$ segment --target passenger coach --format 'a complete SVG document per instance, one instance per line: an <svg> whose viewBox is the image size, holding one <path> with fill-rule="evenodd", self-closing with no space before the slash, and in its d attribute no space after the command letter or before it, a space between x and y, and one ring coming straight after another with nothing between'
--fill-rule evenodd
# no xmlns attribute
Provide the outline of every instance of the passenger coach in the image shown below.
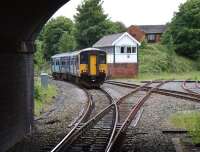
<svg viewBox="0 0 200 152"><path fill-rule="evenodd" d="M82 50L69 53L64 53L55 55L51 57L51 66L52 74L55 79L68 80L73 80L84 85L91 87L98 87L105 81L107 74L106 53L106 52L99 49L93 48L88 48Z"/></svg>

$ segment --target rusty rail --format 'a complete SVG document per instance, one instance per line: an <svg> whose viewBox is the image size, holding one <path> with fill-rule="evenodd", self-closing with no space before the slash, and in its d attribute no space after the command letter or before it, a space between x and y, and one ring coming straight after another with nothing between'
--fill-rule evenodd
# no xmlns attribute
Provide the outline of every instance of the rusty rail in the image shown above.
<svg viewBox="0 0 200 152"><path fill-rule="evenodd" d="M64 137L63 140L50 152L61 152L66 151L69 147L80 135L84 133L88 130L103 118L106 114L110 112L110 110L114 109L115 112L116 114L114 122L114 128L116 128L116 126L118 119L118 112L116 111L115 110L117 110L117 107L115 101L111 98L113 97L109 97L110 101L111 99L111 104L105 108L100 112L88 121L85 123L78 129L76 128L78 127L80 123L76 125L73 129L74 130L71 130L69 134ZM103 92L105 91L103 90L102 90ZM109 96L108 93L107 96Z"/></svg>
<svg viewBox="0 0 200 152"><path fill-rule="evenodd" d="M50 151L52 152L56 152L60 151L60 150L67 141L67 139L71 138L75 132L77 128L80 124L85 122L85 120L86 122L92 110L93 104L91 97L88 92L84 89L83 89L87 96L87 100L88 98L87 103L88 103L87 106L86 110L83 113L78 120L78 121L75 122L74 124L75 124L73 128L70 131L56 146L57 147L55 147Z"/></svg>
<svg viewBox="0 0 200 152"><path fill-rule="evenodd" d="M192 95L197 97L200 98L200 94L192 90L186 86L186 82L188 81L184 81L181 86L183 86L181 87Z"/></svg>
<svg viewBox="0 0 200 152"><path fill-rule="evenodd" d="M112 98L108 92L102 89L101 90L108 96L111 101L111 104L109 105L96 115L88 121L85 123L79 129L75 129L79 126L80 123L76 125L70 133L66 136L65 137L51 152L59 152L67 150L72 143L82 134L88 130L103 118L106 114L110 112L110 110L114 109L115 116L114 119L114 123L111 135L110 136L109 141L107 145L107 149L112 142L115 136L119 117L118 106L125 98L138 91L142 89L141 88L145 87L151 84L152 82L149 83L142 85L144 86L139 86L137 87L132 91L128 94L121 98L117 101L115 102L113 98Z"/></svg>
<svg viewBox="0 0 200 152"><path fill-rule="evenodd" d="M200 100L199 95L195 94L192 94L187 92L183 92L172 90L163 89L157 88L159 89L153 90L153 93L158 93L158 94L170 96L183 99L190 100L198 102L200 102ZM134 89L139 86L140 86L140 85L128 83L115 81L106 81L105 83L116 85L120 86ZM143 90L146 91L147 91L153 87L146 86L148 87L144 87ZM170 82L169 80L168 82Z"/></svg>
<svg viewBox="0 0 200 152"><path fill-rule="evenodd" d="M110 143L106 149L106 152L115 151L119 151L119 149L121 141L123 138L128 127L132 121L136 116L138 112L144 104L147 99L149 98L153 91L154 90L155 90L165 83L166 83L166 81L162 81L164 82L160 82L156 87L150 89L146 94L147 95L145 95L138 100L138 101L133 107L131 111L126 119L122 125L119 130L116 134L114 138L111 143Z"/></svg>
<svg viewBox="0 0 200 152"><path fill-rule="evenodd" d="M200 89L200 85L199 81L196 81L195 85L197 86L195 87Z"/></svg>

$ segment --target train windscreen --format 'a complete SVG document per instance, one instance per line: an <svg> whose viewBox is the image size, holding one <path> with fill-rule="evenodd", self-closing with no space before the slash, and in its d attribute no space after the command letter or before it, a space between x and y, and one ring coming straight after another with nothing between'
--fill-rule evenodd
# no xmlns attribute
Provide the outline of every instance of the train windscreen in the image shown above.
<svg viewBox="0 0 200 152"><path fill-rule="evenodd" d="M100 55L99 53L99 64L106 64L106 54L105 53L101 53Z"/></svg>
<svg viewBox="0 0 200 152"><path fill-rule="evenodd" d="M88 52L82 52L80 55L80 64L88 64Z"/></svg>

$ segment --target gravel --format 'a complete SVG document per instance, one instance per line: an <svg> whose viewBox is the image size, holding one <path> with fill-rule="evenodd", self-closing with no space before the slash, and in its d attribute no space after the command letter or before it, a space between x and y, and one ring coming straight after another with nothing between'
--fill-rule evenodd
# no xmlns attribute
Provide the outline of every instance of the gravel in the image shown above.
<svg viewBox="0 0 200 152"><path fill-rule="evenodd" d="M156 94L152 94L148 100L144 105L144 110L139 122L136 127L130 126L127 132L127 137L124 141L121 151L126 152L175 152L174 144L172 142L172 138L178 137L179 138L183 138L187 136L186 134L163 134L162 131L164 130L177 129L170 123L169 118L172 114L179 111L196 110L200 110L200 104L195 102L190 101ZM66 135L75 120L80 116L83 111L83 109L86 105L87 98L84 91L76 86L72 84L61 81L54 81L54 80L50 82L54 84L58 87L58 95L54 98L52 103L45 106L43 112L40 117L35 117L35 125L32 134L27 136L22 142L18 144L11 150L8 152L25 152L48 151ZM90 90L89 92L94 100L95 104L95 109L92 114L92 117L108 104L108 99L100 91L96 90ZM104 84L102 87L110 93L116 100L132 91L132 89L109 84ZM178 82L170 82L164 85L160 88L180 91L186 92L181 87L182 83ZM139 91L125 100L125 102L131 105L135 103L139 98L146 93L143 91ZM194 88L194 83L187 83L188 87L200 92L200 89ZM133 83L133 81L127 80L121 80L129 83ZM120 108L121 111L126 110L126 106ZM120 123L122 123L122 119L120 119ZM153 86L157 84L152 84Z"/></svg>
<svg viewBox="0 0 200 152"><path fill-rule="evenodd" d="M87 101L87 96L86 96L84 91L76 86L70 83L59 81L51 80L50 84L51 83L56 85L58 89L58 95L54 98L52 103L50 104L45 105L43 112L40 117L35 117L35 121L34 128L32 134L27 136L24 140L14 146L9 152L23 152L50 151L67 133L70 129L71 124L80 116L83 111L83 109L86 105Z"/></svg>
<svg viewBox="0 0 200 152"><path fill-rule="evenodd" d="M124 146L122 151L127 151L128 147L128 151L141 152L175 152L174 146L172 142L172 138L177 137L182 138L186 136L186 134L164 134L163 135L162 130L178 129L173 126L169 121L169 119L170 115L174 113L179 111L196 110L200 110L200 104L198 103L193 102L176 98L153 94L144 105L144 111L142 116L136 128L129 128L127 140L125 141Z"/></svg>
<svg viewBox="0 0 200 152"><path fill-rule="evenodd" d="M181 129L173 126L170 122L170 116L174 113L181 111L196 110L200 110L200 103L190 101L162 95L152 94L150 98L148 99L144 105L144 110L139 122L136 128L130 126L127 132L127 136L122 147L121 151L126 152L175 152L174 143L173 145L172 139L176 137L179 138L183 138L187 137L187 134L163 134L162 131L165 130L177 130ZM123 87L113 85L105 84L104 87L108 88L113 96L119 97L124 95L130 91ZM185 91L181 87L182 83L178 82L169 82L161 87L161 88L180 91ZM138 98L145 94L141 91L137 93L126 99L126 102L130 103L134 103ZM155 86L158 84L154 84L151 86Z"/></svg>
<svg viewBox="0 0 200 152"><path fill-rule="evenodd" d="M88 90L90 95L91 95L93 101L93 105L94 109L92 111L90 118L91 118L100 112L106 107L110 104L110 102L106 95L102 92L98 90L94 90L95 89L91 90Z"/></svg>

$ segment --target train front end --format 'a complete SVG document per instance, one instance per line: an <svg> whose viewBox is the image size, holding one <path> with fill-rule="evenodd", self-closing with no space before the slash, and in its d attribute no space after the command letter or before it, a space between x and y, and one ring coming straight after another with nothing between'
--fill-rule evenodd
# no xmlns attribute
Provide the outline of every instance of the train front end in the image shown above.
<svg viewBox="0 0 200 152"><path fill-rule="evenodd" d="M106 56L106 52L104 51L98 50L100 49L94 49L94 48L89 50L81 52L80 55L80 73L81 81L86 85L90 87L99 87L105 81L107 74L107 69Z"/></svg>

